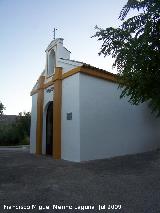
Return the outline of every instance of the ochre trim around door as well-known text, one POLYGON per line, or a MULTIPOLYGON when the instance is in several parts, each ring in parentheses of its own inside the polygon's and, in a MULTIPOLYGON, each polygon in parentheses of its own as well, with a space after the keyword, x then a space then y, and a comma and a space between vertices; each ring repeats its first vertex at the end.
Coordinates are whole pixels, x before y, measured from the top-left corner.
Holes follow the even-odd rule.
POLYGON ((53 76, 51 81, 45 83, 45 76, 40 76, 39 80, 38 81, 38 87, 30 93, 32 95, 36 93, 37 93, 37 116, 36 137, 36 154, 42 154, 42 146, 43 114, 44 94, 44 89, 48 88, 49 86, 54 85, 53 109, 53 158, 56 159, 61 159, 61 118, 62 86, 62 80, 71 76, 77 73, 82 73, 88 75, 117 83, 117 77, 115 74, 103 72, 93 68, 80 66, 73 69, 67 72, 62 74, 62 68, 60 67, 56 67, 55 72, 53 76))
POLYGON ((40 76, 39 81, 38 93, 37 100, 37 117, 36 134, 36 154, 42 154, 42 137, 43 121, 43 110, 44 96, 43 83, 44 85, 45 76, 40 76))
POLYGON ((53 106, 53 158, 56 159, 61 159, 61 110, 62 92, 62 69, 61 67, 57 67, 55 71, 54 82, 54 89, 53 106))

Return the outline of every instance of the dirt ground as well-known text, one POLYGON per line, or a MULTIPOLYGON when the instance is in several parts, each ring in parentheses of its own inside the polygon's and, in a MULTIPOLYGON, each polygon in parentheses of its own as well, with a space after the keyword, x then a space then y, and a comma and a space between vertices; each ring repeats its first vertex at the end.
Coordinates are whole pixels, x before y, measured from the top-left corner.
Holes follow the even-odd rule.
POLYGON ((53 160, 51 157, 31 155, 26 149, 17 151, 15 150, 0 150, 0 213, 7 212, 13 213, 30 212, 95 212, 103 212, 144 213, 160 213, 160 151, 149 152, 147 153, 129 156, 119 157, 107 160, 101 160, 79 163, 74 163, 62 160, 53 160))

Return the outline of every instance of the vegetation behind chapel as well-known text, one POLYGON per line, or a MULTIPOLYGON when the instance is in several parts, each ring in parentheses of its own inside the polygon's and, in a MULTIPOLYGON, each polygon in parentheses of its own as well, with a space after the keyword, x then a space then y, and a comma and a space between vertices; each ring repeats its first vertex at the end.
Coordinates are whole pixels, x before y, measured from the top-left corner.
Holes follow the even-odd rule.
POLYGON ((23 113, 19 113, 19 115, 17 116, 11 116, 7 118, 7 115, 0 115, 1 116, 0 125, 0 146, 15 145, 25 145, 29 144, 30 126, 31 116, 30 112, 25 112, 23 113))
POLYGON ((97 37, 102 43, 100 54, 111 56, 115 59, 113 66, 117 68, 118 74, 118 82, 121 89, 122 89, 121 98, 127 96, 130 103, 136 105, 140 104, 144 102, 148 102, 153 112, 158 116, 160 116, 160 62, 159 64, 160 58, 160 0, 128 0, 122 9, 120 13, 119 19, 122 21, 120 26, 116 28, 112 27, 108 27, 104 29, 96 27, 97 33, 92 37, 97 37), (135 15, 127 16, 131 11, 136 11, 135 15))

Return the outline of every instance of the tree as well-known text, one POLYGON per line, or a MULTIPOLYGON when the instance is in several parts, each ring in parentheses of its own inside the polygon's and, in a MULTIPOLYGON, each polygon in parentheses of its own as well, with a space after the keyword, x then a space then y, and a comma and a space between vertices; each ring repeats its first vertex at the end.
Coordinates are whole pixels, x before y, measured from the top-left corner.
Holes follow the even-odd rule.
POLYGON ((4 110, 5 110, 5 108, 3 104, 2 103, 1 101, 0 104, 0 115, 2 115, 4 110))
POLYGON ((15 125, 15 132, 17 133, 18 137, 19 144, 28 144, 29 142, 30 129, 31 113, 29 112, 20 112, 18 116, 17 117, 15 125))
POLYGON ((19 145, 24 144, 22 145, 29 144, 30 126, 31 115, 30 112, 20 112, 16 119, 16 121, 12 123, 0 123, 0 146, 3 145, 19 145))
POLYGON ((28 136, 29 138, 30 132, 30 127, 31 117, 31 113, 29 112, 20 112, 18 116, 17 117, 16 121, 16 125, 18 129, 19 133, 21 137, 22 138, 26 136, 28 136))
POLYGON ((96 34, 92 37, 98 37, 98 40, 102 40, 103 42, 101 49, 99 54, 103 54, 105 56, 110 55, 115 59, 113 67, 117 67, 118 74, 117 80, 122 91, 120 98, 127 96, 129 97, 129 103, 136 105, 148 101, 153 111, 160 115, 160 0, 128 0, 125 6, 121 10, 119 18, 123 23, 117 28, 110 27, 105 29, 100 28, 96 26, 96 34), (131 17, 127 19, 128 12, 133 10, 137 10, 137 15, 131 17))

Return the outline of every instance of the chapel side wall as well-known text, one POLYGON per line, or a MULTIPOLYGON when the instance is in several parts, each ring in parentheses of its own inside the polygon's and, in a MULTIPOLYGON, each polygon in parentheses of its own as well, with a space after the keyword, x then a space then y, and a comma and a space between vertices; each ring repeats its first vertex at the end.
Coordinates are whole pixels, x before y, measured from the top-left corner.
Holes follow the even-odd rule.
POLYGON ((61 120, 61 158, 65 160, 73 161, 78 162, 80 161, 80 135, 79 106, 79 75, 78 73, 74 75, 67 78, 62 81, 62 99, 61 120), (71 113, 70 112, 72 113, 72 120, 67 120, 67 113, 71 113))
POLYGON ((82 74, 80 74, 80 144, 80 151, 81 149, 80 158, 81 161, 89 160, 106 158, 123 155, 143 152, 156 149, 159 145, 160 137, 159 132, 160 128, 160 120, 154 118, 151 114, 146 104, 142 104, 139 106, 134 106, 129 104, 126 98, 120 99, 120 89, 118 89, 117 84, 107 81, 82 74))
POLYGON ((31 120, 30 135, 30 153, 36 153, 36 135, 37 119, 37 94, 33 94, 35 95, 32 95, 32 103, 31 116, 31 120))

